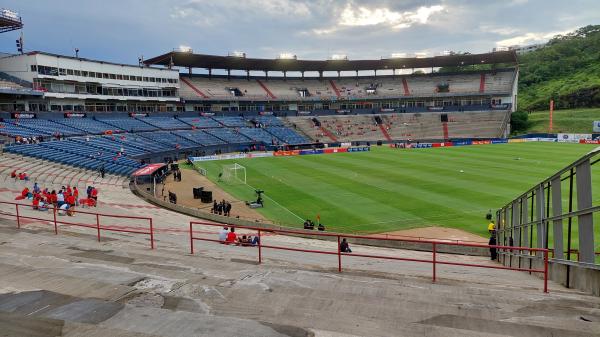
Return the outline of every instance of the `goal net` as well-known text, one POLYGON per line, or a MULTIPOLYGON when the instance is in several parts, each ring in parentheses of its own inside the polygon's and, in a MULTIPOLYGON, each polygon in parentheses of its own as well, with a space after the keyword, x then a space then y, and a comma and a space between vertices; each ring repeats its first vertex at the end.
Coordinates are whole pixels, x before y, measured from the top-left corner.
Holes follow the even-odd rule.
POLYGON ((246 168, 243 166, 236 163, 235 164, 223 166, 223 171, 221 179, 225 182, 229 184, 246 184, 246 168))

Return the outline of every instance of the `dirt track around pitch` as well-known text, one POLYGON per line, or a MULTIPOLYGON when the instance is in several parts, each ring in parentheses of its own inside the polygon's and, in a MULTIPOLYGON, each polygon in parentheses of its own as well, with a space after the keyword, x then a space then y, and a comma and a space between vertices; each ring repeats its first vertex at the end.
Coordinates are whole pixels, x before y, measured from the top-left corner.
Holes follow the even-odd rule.
MULTIPOLYGON (((189 207, 199 209, 206 212, 210 212, 212 207, 212 203, 207 204, 203 203, 198 199, 193 198, 192 188, 197 187, 202 187, 206 190, 213 192, 213 199, 218 201, 225 200, 232 204, 231 217, 235 218, 238 216, 243 219, 252 221, 271 222, 257 211, 246 206, 244 201, 237 199, 224 191, 217 185, 194 170, 182 169, 182 182, 174 182, 171 174, 165 181, 164 196, 168 196, 168 190, 177 194, 177 203, 189 207)), ((156 190, 157 196, 161 197, 162 189, 162 185, 158 185, 156 190)))

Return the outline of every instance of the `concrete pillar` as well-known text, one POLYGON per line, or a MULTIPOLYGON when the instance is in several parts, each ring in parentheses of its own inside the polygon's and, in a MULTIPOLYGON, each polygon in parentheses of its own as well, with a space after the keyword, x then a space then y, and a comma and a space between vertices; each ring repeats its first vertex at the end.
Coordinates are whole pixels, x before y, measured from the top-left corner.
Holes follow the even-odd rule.
MULTIPOLYGON (((553 220, 553 240, 554 258, 559 259, 564 259, 563 230, 563 223, 562 219, 553 220)), ((561 180, 560 175, 551 180, 551 188, 552 210, 552 216, 558 216, 562 214, 562 205, 561 184, 561 180)))
MULTIPOLYGON (((593 215, 591 212, 587 214, 578 215, 578 227, 580 259, 580 262, 591 263, 595 262, 594 244, 593 215)), ((580 211, 592 207, 592 191, 591 168, 589 159, 588 159, 576 166, 576 177, 577 199, 577 210, 580 211)))

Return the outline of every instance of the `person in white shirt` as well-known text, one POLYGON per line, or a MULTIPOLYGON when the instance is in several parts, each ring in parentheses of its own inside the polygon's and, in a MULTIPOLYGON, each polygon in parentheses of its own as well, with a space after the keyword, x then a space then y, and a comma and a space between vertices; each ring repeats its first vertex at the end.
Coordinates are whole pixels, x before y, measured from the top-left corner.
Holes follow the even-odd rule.
POLYGON ((64 200, 64 195, 62 191, 60 191, 57 195, 57 203, 58 207, 60 207, 64 204, 65 198, 64 200))
POLYGON ((224 243, 226 241, 228 233, 229 233, 228 228, 229 227, 223 227, 219 233, 219 235, 218 237, 220 242, 224 243))

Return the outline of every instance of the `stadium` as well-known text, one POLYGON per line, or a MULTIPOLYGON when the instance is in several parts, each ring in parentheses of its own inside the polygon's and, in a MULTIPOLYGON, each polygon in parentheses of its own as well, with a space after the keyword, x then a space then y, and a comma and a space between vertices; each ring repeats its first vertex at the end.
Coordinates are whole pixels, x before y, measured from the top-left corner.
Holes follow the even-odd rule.
MULTIPOLYGON (((356 60, 344 56, 307 60, 287 53, 275 58, 254 58, 240 52, 223 55, 200 54, 186 47, 128 64, 78 56, 26 49, 22 33, 17 41, 17 53, 0 54, 0 311, 0 336, 600 336, 600 169, 600 122, 584 132, 552 128, 555 101, 549 102, 550 126, 546 133, 519 133, 512 129, 519 106, 520 61, 517 49, 420 57, 396 56, 356 60)), ((0 15, 0 33, 23 30, 24 22, 16 11, 4 9, 0 15)))

